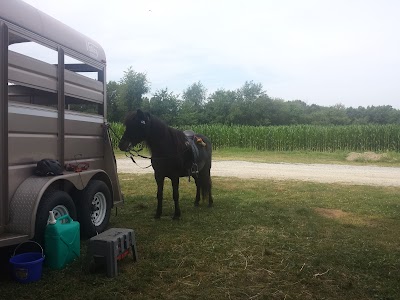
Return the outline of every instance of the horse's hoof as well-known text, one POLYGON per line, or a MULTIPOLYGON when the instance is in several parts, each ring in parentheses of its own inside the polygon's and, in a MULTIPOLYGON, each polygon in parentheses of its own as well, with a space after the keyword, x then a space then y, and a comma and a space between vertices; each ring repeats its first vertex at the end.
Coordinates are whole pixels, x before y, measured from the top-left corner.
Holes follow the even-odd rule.
POLYGON ((199 202, 194 202, 194 206, 197 207, 199 206, 199 202))
POLYGON ((213 206, 213 203, 209 203, 208 206, 210 208, 214 207, 213 206))
POLYGON ((180 216, 175 216, 175 215, 171 218, 174 220, 180 220, 180 216))
POLYGON ((162 214, 157 214, 153 217, 156 219, 160 219, 161 215, 162 214))

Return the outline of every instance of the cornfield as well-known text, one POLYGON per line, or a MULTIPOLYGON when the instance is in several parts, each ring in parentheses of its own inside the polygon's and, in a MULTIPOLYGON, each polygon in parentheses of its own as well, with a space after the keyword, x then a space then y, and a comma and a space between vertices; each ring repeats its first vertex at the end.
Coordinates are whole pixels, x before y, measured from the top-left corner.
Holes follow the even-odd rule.
POLYGON ((109 134, 110 134, 111 142, 113 146, 114 150, 118 148, 119 141, 121 138, 125 130, 125 126, 122 123, 112 122, 113 123, 109 123, 110 127, 109 134))
MULTIPOLYGON (((300 125, 288 126, 262 126, 258 127, 250 126, 244 126, 210 125, 209 124, 190 126, 193 131, 204 134, 210 138, 213 144, 214 149, 218 149, 230 147, 248 148, 260 150, 275 151, 315 151, 320 152, 351 151, 360 152, 369 151, 380 152, 391 151, 400 152, 400 125, 359 125, 337 126, 300 125)), ((114 122, 111 127, 122 136, 124 126, 114 122)), ((113 145, 116 146, 118 141, 113 145)))

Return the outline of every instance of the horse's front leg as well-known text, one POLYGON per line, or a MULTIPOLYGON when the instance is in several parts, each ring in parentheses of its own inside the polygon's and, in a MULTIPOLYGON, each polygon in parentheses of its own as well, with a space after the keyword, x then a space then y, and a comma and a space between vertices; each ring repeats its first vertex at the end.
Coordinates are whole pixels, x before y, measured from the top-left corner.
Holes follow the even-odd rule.
POLYGON ((171 179, 173 191, 173 198, 175 206, 175 211, 173 217, 174 220, 176 220, 180 218, 181 214, 179 203, 179 176, 172 178, 171 179))
POLYGON ((160 218, 162 214, 162 207, 163 195, 164 181, 164 177, 155 175, 155 177, 157 185, 157 208, 155 216, 156 219, 160 218))

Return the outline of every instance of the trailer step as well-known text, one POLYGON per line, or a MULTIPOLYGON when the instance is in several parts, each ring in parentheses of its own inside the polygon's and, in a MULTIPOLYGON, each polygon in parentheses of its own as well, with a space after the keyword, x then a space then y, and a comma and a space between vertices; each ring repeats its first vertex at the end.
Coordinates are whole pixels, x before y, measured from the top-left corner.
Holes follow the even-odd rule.
POLYGON ((0 247, 8 246, 18 244, 26 241, 30 239, 28 235, 11 233, 1 233, 0 236, 0 247))

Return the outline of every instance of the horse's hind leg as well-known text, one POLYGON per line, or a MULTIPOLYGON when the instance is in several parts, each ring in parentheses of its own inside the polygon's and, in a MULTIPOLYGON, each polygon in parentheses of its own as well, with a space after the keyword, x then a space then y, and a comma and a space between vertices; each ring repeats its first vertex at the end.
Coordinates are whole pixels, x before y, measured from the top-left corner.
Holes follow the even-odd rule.
POLYGON ((162 214, 162 209, 163 193, 164 181, 164 177, 160 176, 155 176, 156 181, 157 185, 157 208, 155 216, 156 219, 160 218, 162 214))
POLYGON ((196 196, 194 204, 195 207, 198 207, 199 206, 200 196, 201 189, 200 186, 200 181, 197 175, 195 178, 194 176, 196 187, 196 196))
POLYGON ((212 183, 210 174, 208 174, 208 178, 206 179, 207 181, 207 186, 209 202, 208 206, 211 207, 213 206, 212 189, 212 183))
POLYGON ((175 211, 173 217, 174 220, 176 220, 180 218, 181 214, 179 203, 179 177, 178 177, 171 179, 172 183, 173 193, 173 198, 175 206, 175 211))

